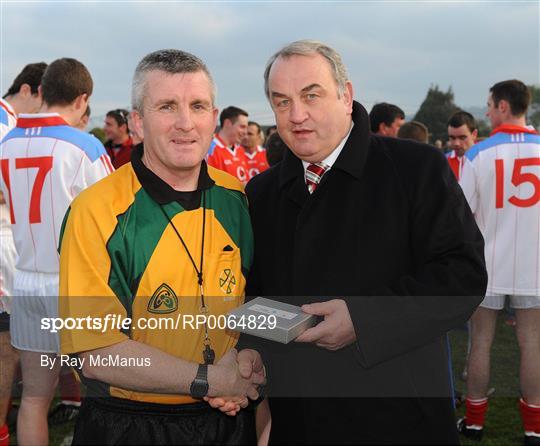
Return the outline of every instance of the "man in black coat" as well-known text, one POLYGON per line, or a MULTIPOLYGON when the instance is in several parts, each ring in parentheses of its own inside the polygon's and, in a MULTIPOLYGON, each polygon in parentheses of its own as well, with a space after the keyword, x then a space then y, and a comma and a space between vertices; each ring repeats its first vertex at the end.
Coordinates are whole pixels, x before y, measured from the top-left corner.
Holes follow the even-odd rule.
POLYGON ((353 100, 353 88, 339 54, 320 42, 300 41, 288 45, 271 58, 265 72, 265 90, 275 115, 279 133, 289 148, 282 162, 254 178, 247 187, 255 239, 255 258, 248 284, 248 295, 268 297, 301 306, 305 312, 319 316, 320 322, 287 346, 244 335, 241 341, 260 351, 267 366, 272 423, 270 443, 459 443, 453 413, 446 332, 468 320, 484 294, 487 279, 483 255, 483 241, 469 208, 444 156, 433 148, 415 142, 370 135, 368 116, 363 106, 353 100))

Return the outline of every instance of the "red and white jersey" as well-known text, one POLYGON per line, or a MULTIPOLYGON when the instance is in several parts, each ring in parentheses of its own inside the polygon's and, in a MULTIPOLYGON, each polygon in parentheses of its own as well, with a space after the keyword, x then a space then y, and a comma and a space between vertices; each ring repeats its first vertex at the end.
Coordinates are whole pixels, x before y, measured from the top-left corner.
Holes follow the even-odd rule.
POLYGON ((9 132, 0 145, 0 165, 1 171, 0 186, 9 205, 13 233, 18 254, 16 267, 20 270, 32 272, 55 273, 59 271, 58 241, 63 218, 72 200, 84 189, 109 174, 114 170, 102 144, 94 137, 72 127, 57 113, 20 115, 15 128, 9 132))
POLYGON ((0 143, 10 130, 16 126, 17 116, 14 110, 8 102, 0 98, 0 143))
POLYGON ((5 235, 3 234, 11 233, 11 229, 10 212, 7 203, 1 203, 0 206, 0 235, 5 235))
MULTIPOLYGON (((2 99, 0 99, 0 143, 8 132, 16 126, 17 119, 15 112, 9 103, 2 99)), ((0 204, 0 231, 4 234, 11 231, 11 226, 9 216, 9 210, 7 204, 0 204)))
MULTIPOLYGON (((9 214, 9 209, 6 203, 0 203, 0 299, 0 313, 8 311, 10 304, 9 298, 12 294, 14 259, 16 254, 13 244, 13 239, 9 214)), ((8 102, 0 98, 0 143, 10 130, 16 126, 17 119, 15 111, 8 102)))
POLYGON ((245 162, 248 176, 248 180, 269 168, 269 165, 266 156, 266 151, 262 146, 257 146, 256 150, 250 153, 242 146, 240 149, 245 157, 245 162))
POLYGON ((540 136, 536 131, 523 127, 504 125, 495 129, 489 138, 470 148, 466 154, 460 183, 485 239, 485 255, 488 274, 487 295, 498 294, 527 295, 540 296, 540 136))
POLYGON ((460 180, 463 167, 465 158, 464 156, 460 157, 457 156, 456 152, 453 150, 446 155, 446 156, 451 169, 453 172, 455 176, 458 181, 460 180))
POLYGON ((216 134, 213 139, 207 155, 207 164, 213 167, 226 172, 235 177, 245 185, 249 179, 245 162, 243 151, 239 145, 228 147, 222 139, 216 134))

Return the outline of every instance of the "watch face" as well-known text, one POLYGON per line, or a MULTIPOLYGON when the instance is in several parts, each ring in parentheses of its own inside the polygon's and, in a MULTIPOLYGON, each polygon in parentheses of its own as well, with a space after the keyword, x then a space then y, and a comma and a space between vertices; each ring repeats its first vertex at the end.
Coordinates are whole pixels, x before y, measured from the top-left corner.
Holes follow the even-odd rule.
POLYGON ((204 381, 200 380, 197 380, 193 381, 190 387, 190 392, 192 396, 197 398, 201 398, 207 395, 209 387, 208 383, 204 381))

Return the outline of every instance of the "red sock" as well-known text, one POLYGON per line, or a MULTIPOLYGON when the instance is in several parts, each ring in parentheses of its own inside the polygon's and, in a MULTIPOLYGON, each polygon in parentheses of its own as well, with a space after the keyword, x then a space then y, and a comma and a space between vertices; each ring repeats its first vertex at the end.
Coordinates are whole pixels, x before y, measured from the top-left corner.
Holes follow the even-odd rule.
POLYGON ((482 399, 476 400, 471 399, 467 397, 466 400, 466 409, 465 418, 467 426, 474 426, 484 427, 485 417, 488 407, 488 397, 482 399))
POLYGON ((60 397, 63 402, 68 402, 81 403, 81 398, 80 385, 75 376, 74 372, 70 369, 66 370, 62 370, 60 374, 59 381, 60 397))
POLYGON ((0 426, 0 446, 9 446, 9 438, 10 440, 9 432, 7 424, 3 424, 5 425, 0 426))
POLYGON ((525 402, 524 399, 520 399, 520 410, 523 424, 526 435, 540 436, 540 405, 531 405, 525 402))

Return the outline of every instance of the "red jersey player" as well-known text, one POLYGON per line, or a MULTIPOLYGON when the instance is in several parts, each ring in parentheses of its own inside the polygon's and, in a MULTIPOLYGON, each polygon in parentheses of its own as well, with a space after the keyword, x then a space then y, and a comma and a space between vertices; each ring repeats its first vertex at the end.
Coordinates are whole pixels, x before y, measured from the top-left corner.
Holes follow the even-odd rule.
POLYGON ((477 137, 477 126, 474 118, 470 113, 463 111, 459 111, 450 116, 447 126, 449 145, 451 151, 446 155, 451 168, 458 181, 460 180, 464 161, 464 156, 468 149, 474 145, 477 137))
POLYGON ((260 173, 269 168, 269 165, 266 156, 266 151, 260 144, 260 138, 261 128, 259 124, 253 121, 249 121, 246 135, 242 141, 242 148, 245 159, 246 169, 247 167, 248 180, 260 173))
POLYGON ((222 110, 220 117, 220 131, 214 137, 210 146, 207 157, 207 161, 209 165, 226 172, 232 175, 245 184, 249 178, 247 172, 243 151, 239 144, 246 133, 248 124, 248 114, 243 110, 234 106, 230 106, 222 110))

